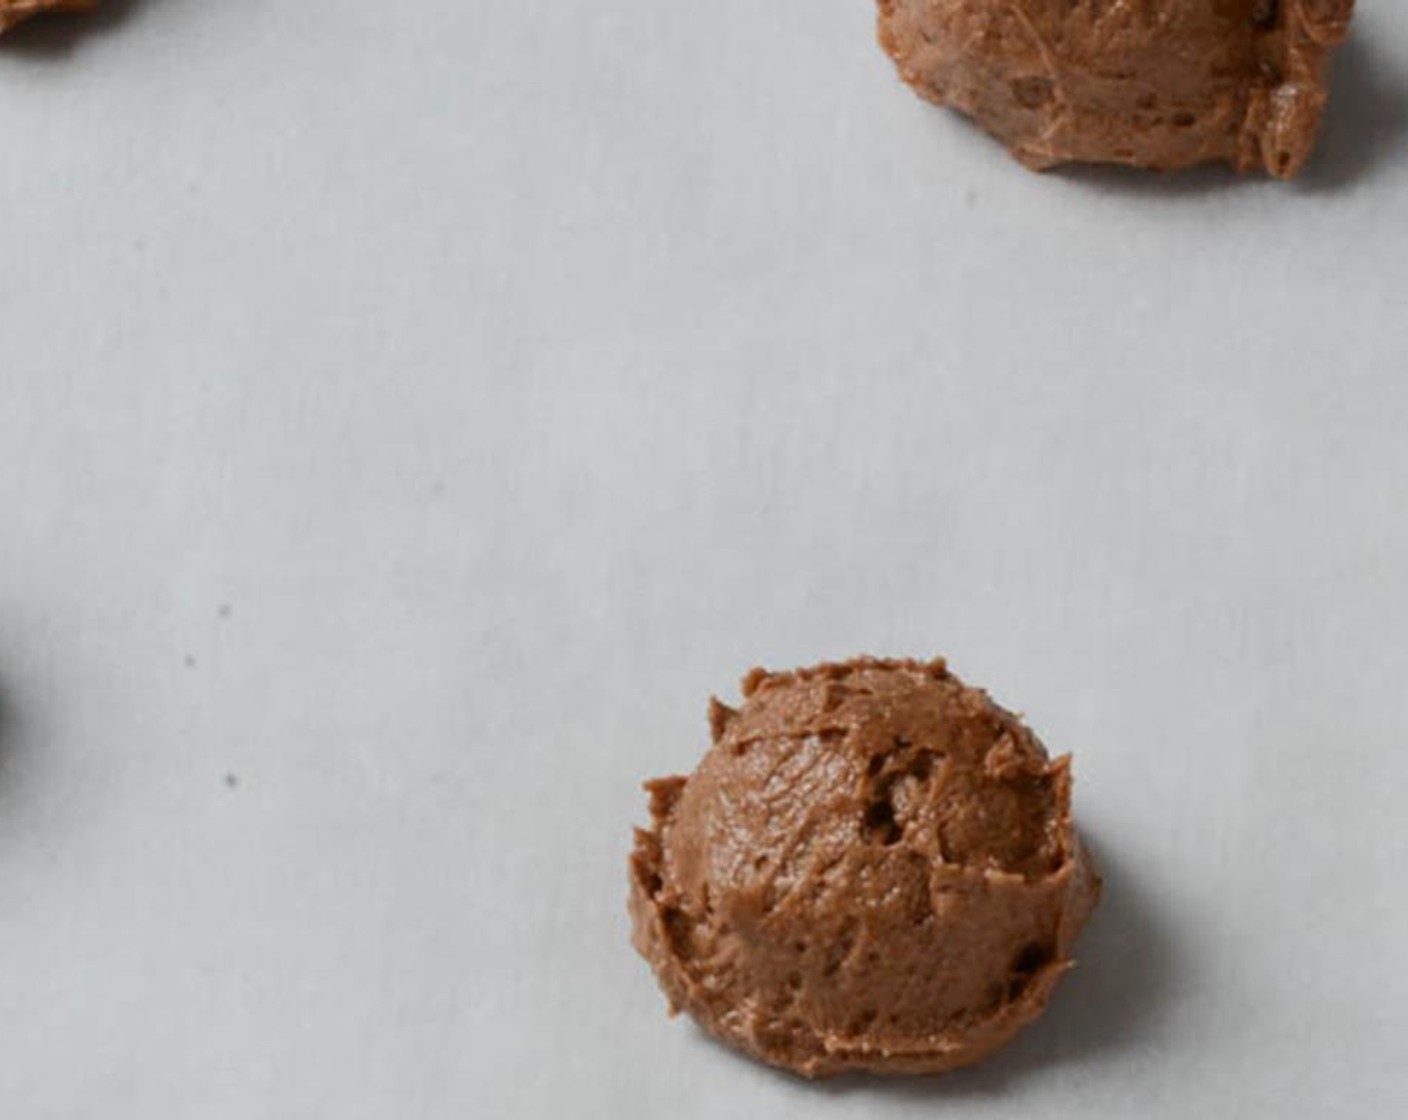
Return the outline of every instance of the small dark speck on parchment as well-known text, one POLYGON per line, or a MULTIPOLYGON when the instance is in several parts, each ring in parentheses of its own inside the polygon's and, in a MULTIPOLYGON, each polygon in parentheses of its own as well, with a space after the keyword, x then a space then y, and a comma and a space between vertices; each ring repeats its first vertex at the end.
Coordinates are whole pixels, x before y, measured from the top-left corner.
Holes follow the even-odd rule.
POLYGON ((237 788, 239 784, 239 779, 237 775, 231 772, 225 774, 224 781, 225 785, 231 789, 237 788))
POLYGON ((184 659, 184 665, 189 669, 195 668, 197 664, 196 658, 192 655, 187 654, 184 659))
POLYGON ((232 606, 227 603, 220 605, 218 609, 218 616, 222 619, 228 619, 232 613, 232 606))

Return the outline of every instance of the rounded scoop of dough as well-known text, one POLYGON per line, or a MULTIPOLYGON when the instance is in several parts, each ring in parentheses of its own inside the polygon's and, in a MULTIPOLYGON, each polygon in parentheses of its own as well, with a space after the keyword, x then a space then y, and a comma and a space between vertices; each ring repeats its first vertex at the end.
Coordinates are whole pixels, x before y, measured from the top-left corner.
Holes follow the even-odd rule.
POLYGON ((89 10, 97 6, 98 0, 0 0, 0 33, 33 16, 47 11, 62 12, 72 12, 89 10))
POLYGON ((1070 960, 1073 940, 1095 906, 1100 886, 1072 825, 1070 759, 1053 760, 1021 721, 934 663, 866 659, 779 675, 757 671, 745 679, 742 710, 711 705, 714 744, 692 776, 651 781, 652 828, 638 831, 629 874, 635 946, 653 967, 672 1008, 686 1010, 715 1036, 756 1058, 813 1078, 855 1068, 887 1073, 931 1073, 973 1063, 1003 1044, 1041 1013, 1070 960))
POLYGON ((1038 170, 1069 161, 1121 163, 1156 169, 1171 169, 1222 161, 1243 172, 1262 168, 1279 178, 1297 175, 1313 151, 1327 97, 1326 73, 1330 52, 1347 36, 1354 0, 879 0, 880 39, 906 81, 923 96, 961 110, 1010 147, 1021 161, 1038 170))

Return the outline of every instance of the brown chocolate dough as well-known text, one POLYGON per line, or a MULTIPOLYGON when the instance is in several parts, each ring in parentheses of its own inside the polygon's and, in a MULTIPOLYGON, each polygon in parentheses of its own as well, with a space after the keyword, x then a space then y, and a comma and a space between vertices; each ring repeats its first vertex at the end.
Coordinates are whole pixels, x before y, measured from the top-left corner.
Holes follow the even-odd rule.
POLYGON ((1327 97, 1327 65, 1332 51, 1347 36, 1354 0, 879 0, 880 39, 904 79, 926 98, 961 110, 1010 147, 1015 157, 1036 170, 1067 162, 1120 163, 1155 169, 1173 169, 1221 161, 1245 173, 1261 168, 1278 177, 1295 176, 1313 151, 1327 97))
POLYGON ((859 660, 789 673, 753 672, 744 680, 742 709, 711 703, 712 746, 692 776, 649 781, 653 825, 638 832, 629 868, 633 943, 653 968, 673 1011, 686 1010, 711 1034, 759 1059, 813 1078, 855 1068, 885 1073, 932 1073, 976 1062, 1009 1040, 1043 1011, 1061 975, 1071 966, 1071 945, 1096 904, 1100 885, 1072 824, 1070 759, 1053 760, 1020 720, 953 676, 942 662, 859 660))
POLYGON ((48 11, 87 11, 97 6, 98 0, 0 0, 0 33, 33 16, 48 11))

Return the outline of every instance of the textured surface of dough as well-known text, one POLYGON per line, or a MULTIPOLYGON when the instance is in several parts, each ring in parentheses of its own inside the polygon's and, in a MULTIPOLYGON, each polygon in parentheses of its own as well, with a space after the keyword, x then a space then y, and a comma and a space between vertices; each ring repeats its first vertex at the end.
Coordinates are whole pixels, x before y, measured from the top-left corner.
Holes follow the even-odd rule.
POLYGON ((1244 172, 1263 168, 1279 178, 1297 175, 1313 150, 1327 98, 1327 66, 1331 52, 1347 36, 1354 0, 879 0, 880 39, 906 81, 925 97, 961 110, 1006 144, 1027 165, 1039 169, 1066 162, 1109 162, 1164 170, 1222 161, 1244 172))
POLYGON ((862 660, 785 674, 753 673, 745 680, 742 710, 711 705, 714 744, 692 776, 650 782, 653 826, 638 832, 629 872, 634 944, 654 969, 673 1010, 686 1010, 714 1035, 763 1061, 815 1078, 854 1068, 889 1073, 934 1073, 974 1062, 999 1047, 1040 1014, 1071 959, 1072 943, 1096 903, 1099 885, 1071 822, 1069 759, 1050 760, 1037 738, 1015 717, 935 663, 862 660))

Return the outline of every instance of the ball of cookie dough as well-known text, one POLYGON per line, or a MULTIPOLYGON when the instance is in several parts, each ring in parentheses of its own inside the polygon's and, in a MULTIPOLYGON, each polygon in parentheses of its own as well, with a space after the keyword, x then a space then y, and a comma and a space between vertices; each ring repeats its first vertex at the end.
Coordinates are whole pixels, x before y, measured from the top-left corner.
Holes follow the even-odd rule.
POLYGON ((1261 168, 1278 177, 1296 176, 1312 153, 1327 99, 1326 74, 1330 53, 1347 36, 1354 0, 879 0, 880 39, 904 79, 926 98, 961 110, 1006 144, 1019 159, 1036 170, 1071 161, 1126 164, 1155 169, 1174 169, 1212 162, 1228 163, 1243 173, 1261 168))
POLYGON ((0 0, 0 33, 33 16, 47 11, 60 12, 65 11, 72 12, 89 10, 97 6, 98 0, 0 0))
POLYGON ((753 672, 744 680, 741 710, 711 703, 712 746, 692 776, 650 781, 652 825, 638 832, 629 870, 633 942, 655 971, 673 1012, 683 1009, 721 1040, 767 1063, 815 1078, 854 1068, 884 1073, 933 1073, 973 1063, 1004 1044, 1040 1015, 1071 960, 1072 944, 1097 902, 1099 883, 1072 823, 1070 759, 1053 759, 1020 720, 950 674, 943 662, 861 660, 786 673, 753 672))

